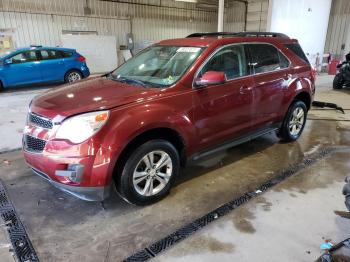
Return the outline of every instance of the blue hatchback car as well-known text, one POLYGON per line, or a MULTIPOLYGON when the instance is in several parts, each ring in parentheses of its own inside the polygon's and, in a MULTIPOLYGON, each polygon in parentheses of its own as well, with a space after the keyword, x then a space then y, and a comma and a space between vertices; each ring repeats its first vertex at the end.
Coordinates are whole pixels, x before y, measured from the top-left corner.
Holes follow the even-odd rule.
POLYGON ((86 63, 86 59, 73 49, 36 46, 30 46, 32 47, 18 49, 0 54, 0 89, 3 89, 12 87, 46 83, 63 82, 73 82, 88 77, 90 73, 86 63))

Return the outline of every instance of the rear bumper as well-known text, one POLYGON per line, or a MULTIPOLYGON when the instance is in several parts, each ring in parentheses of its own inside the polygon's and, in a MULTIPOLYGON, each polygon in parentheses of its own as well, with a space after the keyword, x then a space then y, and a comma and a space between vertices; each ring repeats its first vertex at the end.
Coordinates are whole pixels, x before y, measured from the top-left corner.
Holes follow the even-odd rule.
POLYGON ((90 76, 90 72, 88 67, 86 66, 82 66, 81 69, 82 75, 83 73, 83 78, 86 78, 90 76))
POLYGON ((44 173, 32 167, 31 167, 33 172, 44 179, 57 188, 78 198, 87 201, 102 201, 107 198, 110 194, 111 186, 91 187, 85 187, 73 186, 65 184, 60 183, 53 180, 47 175, 44 173))

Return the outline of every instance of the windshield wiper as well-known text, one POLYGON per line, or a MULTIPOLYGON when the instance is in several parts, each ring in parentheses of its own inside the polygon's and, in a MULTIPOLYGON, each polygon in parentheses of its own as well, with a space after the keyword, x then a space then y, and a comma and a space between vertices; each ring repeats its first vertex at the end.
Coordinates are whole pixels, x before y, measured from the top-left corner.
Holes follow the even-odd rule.
POLYGON ((111 79, 122 82, 127 83, 132 83, 140 85, 144 87, 148 86, 143 82, 143 81, 135 79, 119 76, 120 77, 114 77, 112 73, 110 76, 111 79))

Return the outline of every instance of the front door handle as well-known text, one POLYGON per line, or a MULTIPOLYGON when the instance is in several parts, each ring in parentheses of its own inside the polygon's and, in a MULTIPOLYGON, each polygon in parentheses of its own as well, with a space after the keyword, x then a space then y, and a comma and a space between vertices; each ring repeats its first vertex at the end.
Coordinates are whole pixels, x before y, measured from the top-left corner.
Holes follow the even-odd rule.
POLYGON ((252 89, 252 87, 249 87, 245 85, 241 87, 240 90, 240 94, 245 94, 251 91, 252 89))
POLYGON ((292 77, 292 74, 287 74, 289 73, 285 74, 283 78, 285 79, 283 80, 288 80, 292 79, 293 75, 292 77))

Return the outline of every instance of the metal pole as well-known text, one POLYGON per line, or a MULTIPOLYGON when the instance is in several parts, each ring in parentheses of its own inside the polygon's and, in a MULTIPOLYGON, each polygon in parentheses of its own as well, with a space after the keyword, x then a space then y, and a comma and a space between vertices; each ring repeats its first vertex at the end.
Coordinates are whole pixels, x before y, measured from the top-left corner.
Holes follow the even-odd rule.
POLYGON ((218 32, 223 32, 223 28, 224 16, 224 0, 219 0, 218 15, 218 32))

